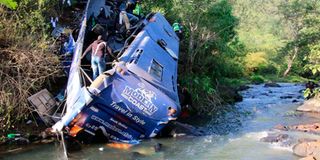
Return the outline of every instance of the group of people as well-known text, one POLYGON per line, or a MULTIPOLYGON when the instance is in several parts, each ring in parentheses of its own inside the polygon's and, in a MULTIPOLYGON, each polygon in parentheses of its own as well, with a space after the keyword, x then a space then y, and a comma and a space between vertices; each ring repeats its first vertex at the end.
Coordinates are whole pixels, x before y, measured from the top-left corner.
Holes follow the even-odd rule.
MULTIPOLYGON (((125 35, 130 34, 133 24, 137 23, 143 16, 142 9, 140 2, 140 0, 106 0, 105 3, 106 6, 109 6, 110 10, 110 14, 106 15, 105 8, 103 7, 100 8, 100 12, 96 18, 92 14, 89 19, 90 29, 91 30, 98 35, 96 39, 91 43, 83 53, 82 58, 86 56, 87 52, 88 54, 91 50, 91 67, 93 71, 93 77, 92 75, 93 80, 97 78, 99 74, 103 73, 106 68, 106 62, 109 61, 110 53, 112 56, 112 51, 106 41, 111 33, 125 33, 125 35)), ((182 33, 183 29, 181 24, 176 21, 172 26, 174 30, 180 39, 182 38, 182 33)))
MULTIPOLYGON (((105 39, 107 39, 110 31, 112 32, 121 28, 125 28, 129 32, 131 27, 132 22, 135 23, 139 21, 139 19, 143 17, 141 5, 139 0, 106 0, 106 5, 110 7, 112 14, 118 14, 111 17, 119 17, 111 20, 106 16, 105 9, 102 7, 97 17, 90 16, 89 21, 91 26, 90 29, 95 32, 98 36, 86 49, 83 53, 81 58, 84 58, 91 50, 91 66, 93 73, 93 80, 95 79, 106 70, 106 63, 109 59, 105 57, 110 57, 110 53, 112 56, 112 50, 108 44, 105 39), (104 28, 108 30, 108 33, 104 32, 104 28)), ((192 110, 192 96, 185 87, 181 87, 178 84, 179 98, 181 103, 182 109, 182 118, 190 117, 188 116, 192 110)), ((183 28, 181 24, 176 20, 172 25, 174 31, 181 40, 183 33, 183 28)), ((124 65, 119 62, 120 66, 124 65)))
POLYGON ((106 63, 112 54, 112 50, 108 44, 106 40, 108 38, 109 32, 117 32, 123 25, 128 33, 129 30, 130 32, 131 24, 138 22, 142 15, 142 9, 139 0, 105 0, 105 4, 110 7, 111 13, 112 15, 106 16, 105 8, 101 6, 99 15, 96 17, 91 16, 89 19, 89 22, 91 26, 91 30, 97 34, 97 39, 92 42, 82 54, 83 59, 91 50, 91 66, 93 73, 93 77, 92 75, 93 80, 97 78, 100 74, 104 72, 106 68, 106 63))

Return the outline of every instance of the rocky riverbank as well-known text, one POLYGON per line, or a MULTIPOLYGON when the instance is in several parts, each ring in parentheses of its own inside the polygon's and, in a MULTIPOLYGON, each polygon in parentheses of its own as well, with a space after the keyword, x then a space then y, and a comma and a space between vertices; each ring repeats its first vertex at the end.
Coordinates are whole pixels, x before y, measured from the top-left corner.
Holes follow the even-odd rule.
MULTIPOLYGON (((263 142, 274 143, 279 143, 282 145, 288 145, 292 147, 293 154, 294 154, 302 158, 299 160, 320 160, 320 139, 316 138, 309 138, 308 134, 309 135, 320 135, 320 122, 316 122, 314 123, 304 124, 288 125, 284 125, 280 124, 275 126, 273 130, 283 131, 288 133, 293 132, 298 132, 307 133, 301 138, 297 138, 290 136, 287 133, 270 134, 266 137, 259 139, 263 142)), ((306 116, 311 116, 303 113, 308 113, 312 112, 314 114, 310 115, 314 117, 320 117, 320 99, 314 98, 305 101, 302 105, 297 108, 297 111, 301 112, 306 116)))
MULTIPOLYGON (((99 144, 86 145, 81 150, 70 153, 71 155, 80 159, 102 159, 106 157, 112 159, 116 157, 129 157, 134 159, 138 159, 142 157, 148 159, 159 159, 158 155, 171 159, 234 159, 235 156, 239 159, 256 159, 257 156, 260 159, 297 159, 304 156, 292 153, 294 146, 302 142, 308 143, 320 139, 316 134, 300 131, 294 131, 293 129, 300 124, 316 124, 320 118, 316 113, 302 112, 295 111, 297 107, 303 103, 303 98, 301 92, 304 86, 300 84, 279 83, 279 85, 275 85, 269 86, 264 84, 256 85, 250 85, 239 92, 243 97, 243 101, 229 107, 230 109, 224 112, 217 112, 215 115, 198 119, 192 117, 191 120, 196 127, 179 123, 168 125, 168 132, 164 133, 167 137, 176 137, 174 138, 165 138, 161 137, 145 141, 141 141, 141 144, 129 148, 124 151, 118 150, 105 143, 99 144), (157 148, 154 144, 161 144, 159 152, 157 148), (273 128, 278 124, 282 125, 277 129, 273 128), (309 115, 314 117, 307 118, 309 115), (169 127, 172 125, 173 129, 169 127)), ((51 157, 61 152, 53 153, 51 151, 57 147, 54 145, 28 145, 21 147, 19 154, 13 155, 15 150, 11 149, 12 153, 0 158, 9 159, 19 159, 18 157, 24 157, 22 159, 31 159, 26 157, 32 157, 32 159, 41 159, 51 157), (33 147, 32 152, 23 150, 33 147), (35 155, 43 155, 38 158, 34 158, 35 155)), ((296 147, 297 150, 301 147, 296 147)))

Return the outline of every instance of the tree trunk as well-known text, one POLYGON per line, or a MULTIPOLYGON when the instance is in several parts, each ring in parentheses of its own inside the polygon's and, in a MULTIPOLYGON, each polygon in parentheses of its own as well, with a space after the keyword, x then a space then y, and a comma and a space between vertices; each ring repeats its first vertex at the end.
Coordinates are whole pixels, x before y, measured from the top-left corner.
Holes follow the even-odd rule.
POLYGON ((195 32, 197 28, 197 25, 191 22, 190 23, 189 25, 190 29, 190 34, 188 48, 188 70, 191 74, 192 70, 193 62, 193 58, 192 58, 194 53, 195 37, 195 32))
POLYGON ((283 77, 286 77, 289 73, 291 71, 292 65, 298 53, 298 47, 294 47, 294 53, 292 57, 291 58, 289 57, 286 71, 284 72, 283 77))
POLYGON ((192 60, 193 62, 192 57, 192 55, 194 43, 194 33, 192 32, 191 31, 190 36, 188 50, 188 54, 187 61, 188 59, 187 65, 188 63, 187 67, 189 72, 191 73, 192 69, 192 62, 193 64, 192 60))

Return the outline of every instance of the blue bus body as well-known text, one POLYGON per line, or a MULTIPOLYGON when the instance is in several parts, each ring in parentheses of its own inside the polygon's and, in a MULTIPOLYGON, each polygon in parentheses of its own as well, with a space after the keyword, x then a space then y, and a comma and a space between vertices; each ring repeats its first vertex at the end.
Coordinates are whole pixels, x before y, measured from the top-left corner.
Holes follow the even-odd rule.
POLYGON ((67 90, 67 110, 65 115, 52 128, 58 130, 67 129, 70 135, 76 137, 81 132, 95 136, 98 130, 111 141, 134 143, 141 139, 148 138, 156 136, 169 121, 175 120, 180 113, 180 106, 177 87, 177 71, 179 51, 179 39, 165 18, 160 13, 156 13, 141 21, 139 25, 140 29, 131 37, 131 41, 123 50, 113 68, 107 71, 92 82, 91 86, 86 86, 81 75, 81 55, 85 36, 87 16, 91 6, 96 1, 88 1, 87 7, 77 43, 69 75, 67 90))

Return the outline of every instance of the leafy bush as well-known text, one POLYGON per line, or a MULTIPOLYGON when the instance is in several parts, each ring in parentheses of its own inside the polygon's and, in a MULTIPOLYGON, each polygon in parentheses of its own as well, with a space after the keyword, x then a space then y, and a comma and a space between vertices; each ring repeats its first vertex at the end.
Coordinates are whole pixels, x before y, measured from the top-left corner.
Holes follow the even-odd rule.
POLYGON ((260 64, 258 65, 256 73, 259 74, 263 75, 268 74, 278 74, 278 68, 276 67, 271 63, 266 63, 268 64, 260 64))
POLYGON ((259 75, 252 75, 250 78, 251 82, 255 84, 259 84, 264 83, 264 79, 263 76, 259 75))
POLYGON ((202 75, 190 74, 188 75, 180 75, 181 81, 180 81, 182 86, 187 87, 192 96, 195 108, 199 114, 209 114, 215 110, 218 106, 221 106, 222 100, 219 96, 215 87, 214 84, 215 81, 211 78, 205 75, 202 75))
POLYGON ((303 91, 304 98, 310 99, 311 98, 315 97, 319 98, 320 94, 320 88, 315 88, 314 90, 310 90, 308 87, 307 89, 303 91))
POLYGON ((0 4, 2 4, 11 9, 16 9, 17 7, 17 2, 16 2, 12 0, 0 0, 0 4))
POLYGON ((268 63, 267 58, 267 56, 265 52, 252 52, 254 53, 250 53, 246 55, 245 60, 245 65, 246 69, 249 74, 254 73, 256 72, 259 66, 259 65, 266 64, 268 63))

